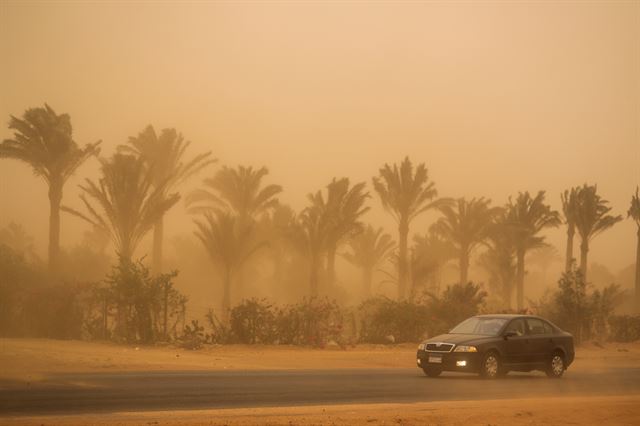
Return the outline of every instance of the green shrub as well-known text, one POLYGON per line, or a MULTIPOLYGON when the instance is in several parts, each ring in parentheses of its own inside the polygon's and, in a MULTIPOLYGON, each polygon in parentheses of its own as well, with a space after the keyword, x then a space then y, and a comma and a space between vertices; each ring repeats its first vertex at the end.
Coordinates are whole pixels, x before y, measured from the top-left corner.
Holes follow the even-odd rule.
POLYGON ((408 301, 395 301, 385 297, 376 297, 365 301, 359 306, 360 322, 360 341, 367 343, 392 343, 419 342, 426 332, 429 319, 428 308, 424 305, 408 301))
POLYGON ((430 314, 430 321, 427 322, 427 329, 430 336, 445 333, 464 320, 472 316, 477 315, 485 301, 487 294, 479 285, 470 282, 465 284, 456 284, 448 286, 439 296, 430 294, 427 303, 427 307, 430 314))
POLYGON ((230 331, 233 337, 232 338, 235 343, 252 344, 260 343, 263 344, 270 344, 275 342, 277 337, 276 323, 274 310, 271 304, 268 304, 266 300, 249 299, 234 307, 230 313, 230 331))
POLYGON ((610 339, 617 342, 630 342, 640 340, 640 315, 631 316, 629 315, 621 315, 619 316, 612 316, 609 318, 610 332, 610 339))

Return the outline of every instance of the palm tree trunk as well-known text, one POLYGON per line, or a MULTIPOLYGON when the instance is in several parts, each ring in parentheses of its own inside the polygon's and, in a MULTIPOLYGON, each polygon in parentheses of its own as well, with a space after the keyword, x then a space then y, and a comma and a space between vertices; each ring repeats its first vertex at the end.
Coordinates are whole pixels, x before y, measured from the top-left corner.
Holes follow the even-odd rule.
POLYGON ((328 247, 327 254, 327 278, 329 286, 333 286, 336 282, 335 263, 336 254, 337 246, 336 244, 332 244, 328 247))
POLYGON ((568 225, 567 236, 566 256, 565 267, 565 272, 570 272, 573 262, 573 242, 575 233, 575 229, 574 225, 568 225))
POLYGON ((521 249, 517 249, 517 255, 516 290, 517 310, 521 312, 524 307, 524 285, 525 263, 525 250, 521 249))
POLYGON ((231 290, 232 276, 231 269, 227 267, 224 274, 223 289, 223 298, 222 302, 223 318, 228 319, 230 314, 231 304, 231 290))
POLYGON ((163 313, 164 317, 163 318, 163 337, 165 341, 168 341, 168 310, 169 288, 169 282, 165 282, 163 288, 164 293, 163 302, 164 306, 163 313))
POLYGON ((581 245, 580 271, 582 274, 583 279, 586 284, 587 280, 587 266, 589 246, 588 241, 586 238, 582 240, 581 245))
POLYGON ((153 239, 153 252, 152 269, 154 273, 159 274, 162 272, 163 254, 163 237, 164 231, 163 216, 154 224, 153 239))
POLYGON ((401 218, 399 226, 399 245, 398 286, 398 300, 402 301, 406 299, 407 276, 407 259, 408 229, 408 222, 406 218, 401 218))
POLYGON ((466 284, 468 281, 469 256, 469 255, 466 249, 461 249, 460 257, 459 261, 460 273, 460 284, 466 284))
POLYGON ((310 293, 311 297, 318 297, 318 270, 319 264, 318 259, 318 255, 312 254, 311 258, 310 267, 310 293))
POLYGON ((363 270, 363 287, 364 291, 363 295, 363 299, 367 299, 371 297, 372 291, 373 272, 373 268, 367 266, 363 270))
POLYGON ((637 233, 637 240, 636 263, 635 286, 636 309, 636 313, 640 314, 640 226, 637 233))
POLYGON ((62 185, 55 182, 51 182, 49 188, 50 213, 49 224, 49 235, 48 258, 48 265, 50 273, 55 274, 58 272, 59 262, 59 250, 60 228, 60 207, 62 196, 62 185))

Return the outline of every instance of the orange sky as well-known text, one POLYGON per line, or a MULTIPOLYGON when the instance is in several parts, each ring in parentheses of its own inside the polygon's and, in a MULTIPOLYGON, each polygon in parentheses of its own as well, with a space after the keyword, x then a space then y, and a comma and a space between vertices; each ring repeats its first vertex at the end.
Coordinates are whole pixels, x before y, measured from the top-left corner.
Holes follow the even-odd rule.
MULTIPOLYGON (((0 119, 0 138, 8 137, 7 118, 46 101, 58 111, 71 114, 77 141, 84 143, 103 139, 103 153, 110 155, 118 145, 150 123, 158 128, 176 127, 192 142, 193 152, 211 149, 223 164, 268 165, 272 182, 285 186, 284 200, 297 209, 304 206, 306 194, 326 184, 334 175, 369 181, 383 163, 400 161, 405 155, 426 164, 442 196, 487 196, 501 204, 516 191, 547 189, 553 207, 560 209, 559 192, 584 182, 595 183, 619 214, 626 214, 632 192, 640 182, 640 2, 522 2, 416 3, 382 2, 178 3, 36 3, 0 0, 0 119)), ((45 186, 22 163, 0 161, 0 199, 5 200, 0 209, 0 227, 13 220, 25 224, 43 248, 46 243, 48 206, 45 186)), ((635 254, 635 228, 627 219, 594 241, 590 259, 610 266, 614 271, 633 262, 635 254)), ((96 176, 97 164, 93 161, 81 168, 66 188, 64 204, 78 206, 76 185, 86 176, 96 176)), ((191 222, 180 205, 171 212, 167 234, 191 233, 191 222)), ((72 245, 85 227, 74 218, 63 218, 62 245, 72 245)), ((368 219, 391 226, 375 197, 368 219)), ((560 252, 564 252, 563 229, 548 233, 560 252)), ((413 230, 422 232, 433 218, 425 217, 413 230)))

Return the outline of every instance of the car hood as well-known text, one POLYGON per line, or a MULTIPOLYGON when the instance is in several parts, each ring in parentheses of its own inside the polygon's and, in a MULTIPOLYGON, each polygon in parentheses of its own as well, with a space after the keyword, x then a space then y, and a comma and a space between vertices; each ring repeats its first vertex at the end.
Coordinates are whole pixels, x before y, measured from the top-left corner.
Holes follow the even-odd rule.
POLYGON ((457 345, 464 344, 478 344, 489 340, 494 339, 498 336, 493 336, 470 334, 443 334, 428 339, 423 343, 433 343, 437 342, 450 343, 457 345))

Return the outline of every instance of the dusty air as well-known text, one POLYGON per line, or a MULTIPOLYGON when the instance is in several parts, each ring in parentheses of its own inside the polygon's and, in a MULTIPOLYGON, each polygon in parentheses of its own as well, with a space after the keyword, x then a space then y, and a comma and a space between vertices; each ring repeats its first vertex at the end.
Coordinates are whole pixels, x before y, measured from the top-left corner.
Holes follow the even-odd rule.
POLYGON ((0 0, 0 335, 0 425, 285 425, 640 424, 640 3, 636 1, 460 2, 405 1, 91 2, 0 0))

